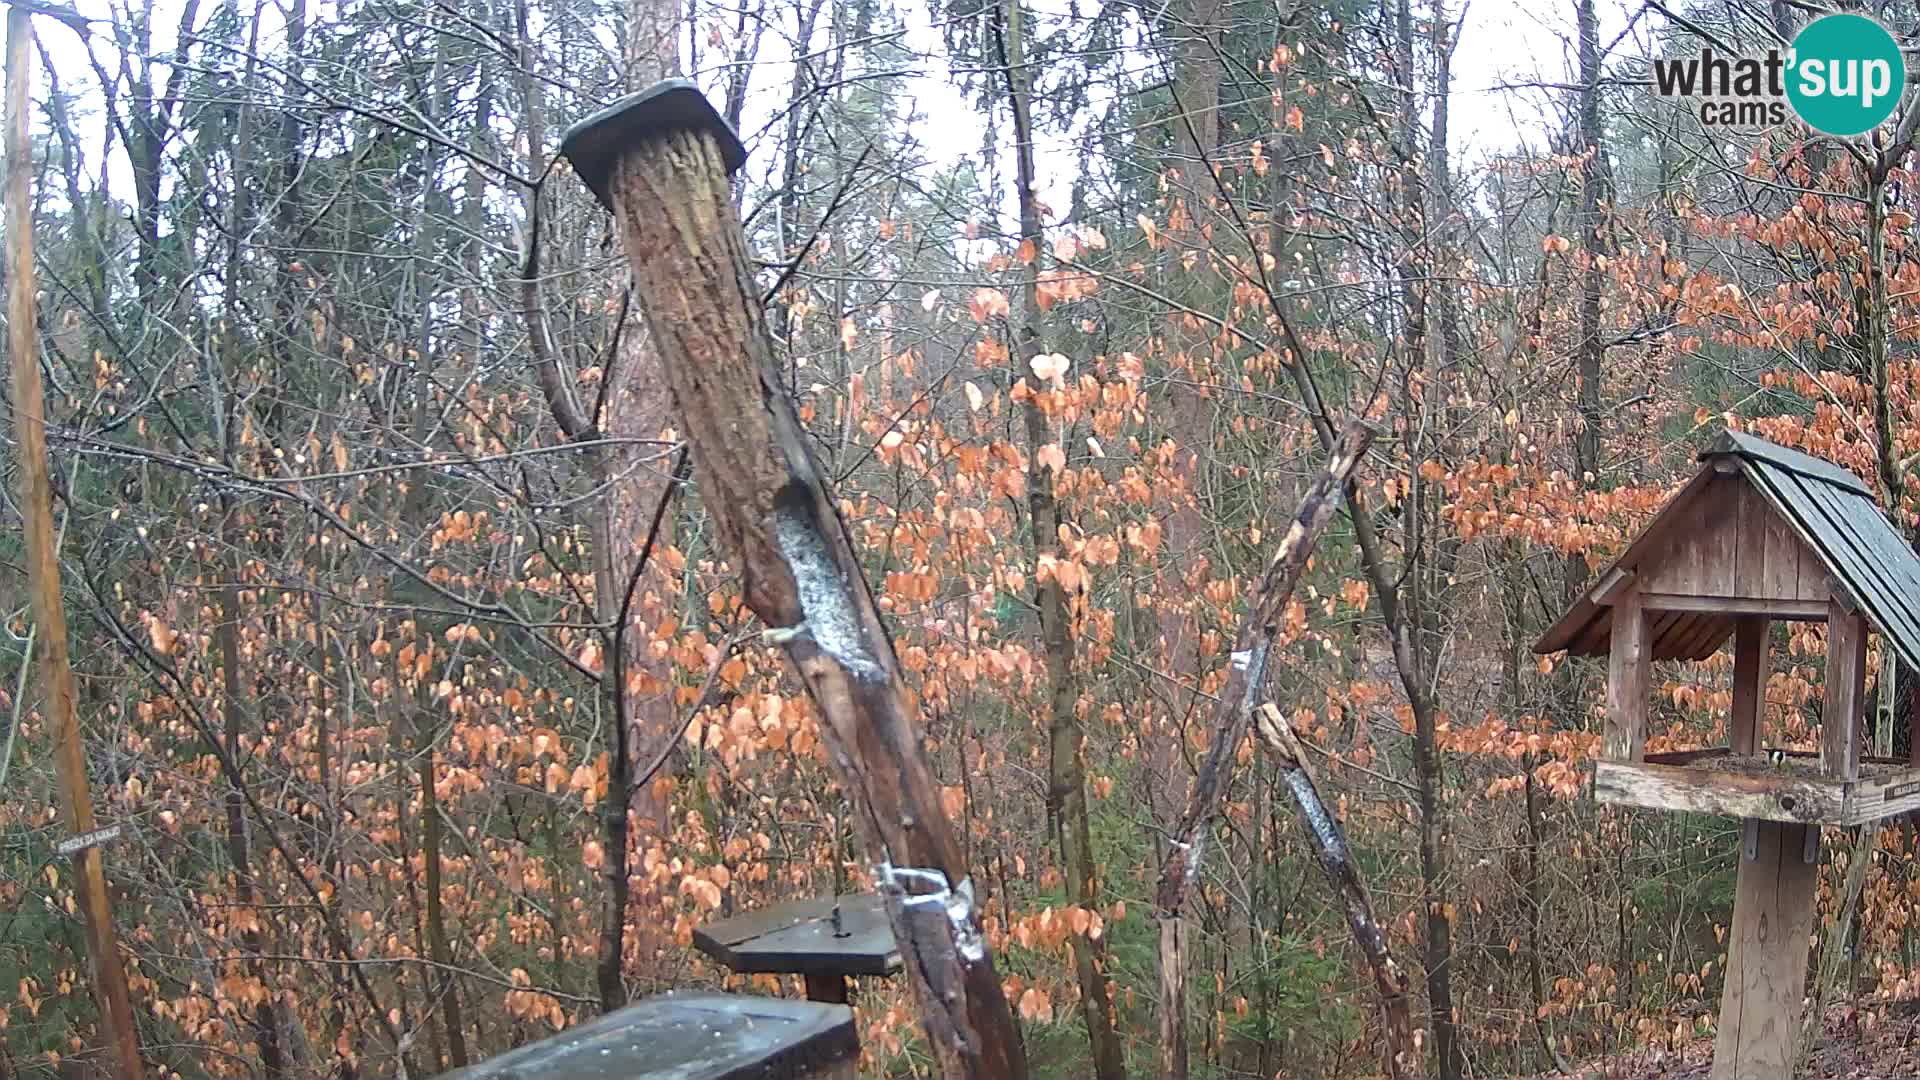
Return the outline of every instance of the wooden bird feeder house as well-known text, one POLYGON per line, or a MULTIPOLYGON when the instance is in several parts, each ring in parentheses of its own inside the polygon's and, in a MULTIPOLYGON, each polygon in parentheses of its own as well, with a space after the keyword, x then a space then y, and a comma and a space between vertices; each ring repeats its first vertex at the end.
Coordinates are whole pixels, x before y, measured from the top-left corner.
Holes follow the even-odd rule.
POLYGON ((846 1006, 806 1001, 707 993, 669 993, 650 998, 478 1065, 448 1074, 442 1080, 648 1080, 853 1080, 859 1050, 852 1013, 846 1006))
POLYGON ((1920 669, 1920 561, 1876 506, 1871 488, 1837 465, 1748 435, 1728 431, 1699 456, 1705 464, 1622 555, 1535 645, 1536 652, 1609 657, 1606 720, 1594 791, 1602 803, 1739 817, 1745 826, 1712 1080, 1787 1080, 1793 1057, 1813 919, 1820 828, 1824 825, 1862 825, 1920 808, 1920 748, 1907 761, 1862 755, 1867 634, 1872 630, 1909 665, 1920 669), (1652 660, 1700 660, 1717 653, 1731 637, 1735 651, 1729 744, 1701 751, 1646 753, 1652 660), (1771 622, 1826 622, 1828 647, 1819 752, 1766 754, 1762 745, 1771 622))
POLYGON ((696 947, 735 973, 801 974, 804 978, 809 999, 846 1004, 850 976, 891 976, 901 970, 901 959, 884 906, 878 896, 862 895, 796 901, 775 906, 695 929, 693 939, 696 947))

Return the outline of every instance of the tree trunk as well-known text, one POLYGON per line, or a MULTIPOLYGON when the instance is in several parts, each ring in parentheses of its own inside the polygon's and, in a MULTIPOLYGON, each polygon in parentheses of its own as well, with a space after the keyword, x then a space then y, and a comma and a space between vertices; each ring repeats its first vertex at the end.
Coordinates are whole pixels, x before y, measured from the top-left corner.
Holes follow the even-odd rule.
MULTIPOLYGON (((571 373, 563 369, 545 316, 537 271, 539 198, 537 190, 528 196, 529 248, 522 281, 523 311, 533 348, 537 380, 561 431, 575 441, 608 436, 616 445, 589 450, 588 469, 594 485, 610 492, 589 511, 596 618, 608 666, 597 687, 607 732, 608 792, 601 809, 606 887, 596 963, 596 984, 602 1010, 610 1011, 628 1002, 625 972, 630 923, 634 937, 631 948, 648 960, 668 947, 657 911, 635 920, 630 913, 636 903, 649 910, 659 898, 631 895, 631 863, 638 850, 633 833, 637 823, 643 838, 663 842, 671 830, 667 780, 657 776, 644 786, 635 784, 634 761, 675 738, 679 720, 672 701, 672 665, 653 651, 649 630, 663 618, 661 591, 643 587, 648 550, 638 544, 643 532, 671 544, 671 521, 648 528, 642 524, 672 493, 666 470, 644 464, 629 468, 625 456, 652 453, 670 421, 671 405, 658 355, 645 322, 635 317, 615 327, 603 400, 586 407, 577 399, 571 373)), ((665 0, 635 0, 629 5, 625 60, 630 83, 642 86, 676 73, 678 5, 665 0)), ((545 116, 527 27, 528 7, 524 0, 517 7, 524 128, 530 174, 541 171, 545 154, 545 116)))
MULTIPOLYGON (((1579 221, 1585 258, 1580 277, 1576 404, 1581 423, 1575 439, 1575 483, 1585 490, 1597 486, 1601 469, 1600 457, 1604 417, 1602 412, 1605 346, 1601 321, 1601 300, 1606 271, 1601 262, 1607 251, 1606 215, 1611 202, 1611 181, 1600 111, 1601 59, 1595 0, 1576 0, 1579 75, 1578 126, 1582 161, 1579 221)), ((1590 572, 1584 555, 1575 553, 1566 559, 1564 597, 1569 602, 1584 588, 1590 572)))
MULTIPOLYGON (((220 655, 223 732, 228 753, 239 764, 247 759, 241 743, 244 726, 244 702, 250 698, 242 673, 239 640, 241 583, 244 578, 243 531, 233 500, 221 497, 223 539, 228 550, 221 567, 220 618, 216 635, 220 655)), ((231 147, 234 195, 226 228, 228 242, 223 291, 225 314, 232 320, 238 306, 242 268, 242 237, 248 233, 247 166, 254 120, 253 92, 257 65, 252 57, 257 41, 261 13, 257 7, 253 16, 234 138, 231 147)), ((263 1071, 270 1080, 283 1074, 285 1065, 279 1039, 272 994, 261 957, 263 950, 257 910, 254 926, 241 933, 249 974, 261 982, 263 992, 250 1020, 263 1071)), ((236 898, 242 907, 256 904, 255 871, 248 842, 242 772, 232 777, 224 802, 228 855, 235 875, 236 898)), ((223 352, 215 412, 224 461, 230 468, 235 464, 235 381, 240 377, 239 360, 230 344, 223 352)))
POLYGON ((1175 163, 1181 174, 1178 187, 1187 194, 1194 212, 1214 194, 1208 161, 1218 141, 1222 64, 1215 39, 1219 32, 1224 0, 1184 0, 1178 6, 1178 19, 1169 27, 1173 42, 1172 88, 1176 114, 1171 124, 1175 163))
MULTIPOLYGON (((1055 832, 1071 903, 1092 913, 1098 910, 1100 897, 1098 872, 1090 835, 1083 755, 1084 734, 1076 711, 1080 691, 1073 670, 1074 646, 1071 631, 1071 601, 1059 579, 1035 572, 1035 597, 1049 682, 1049 747, 1048 820, 1055 832)), ((1048 351, 1038 299, 1039 254, 1046 246, 1037 198, 1031 108, 1033 74, 1026 65, 1024 17, 1019 0, 1007 0, 1002 55, 1015 127, 1017 200, 1020 209, 1021 248, 1035 253, 1023 265, 1021 318, 1013 348, 1016 372, 1021 361, 1048 351)), ((1125 1058, 1105 970, 1105 938, 1076 933, 1069 938, 1096 1080, 1125 1080, 1125 1058)), ((1034 465, 1028 495, 1036 567, 1058 556, 1063 518, 1054 494, 1056 469, 1043 458, 1042 449, 1056 444, 1043 403, 1053 392, 1037 379, 1030 381, 1023 407, 1029 454, 1034 465)))
POLYGON ((820 710, 829 755, 858 814, 936 1065, 949 1077, 1024 1079, 1027 1065, 973 902, 974 890, 917 731, 899 665, 828 482, 817 466, 793 403, 779 380, 746 242, 734 207, 715 113, 702 102, 699 125, 628 135, 655 100, 635 105, 595 129, 615 144, 604 185, 633 270, 637 303, 648 315, 722 552, 743 575, 745 603, 767 624, 820 710))
MULTIPOLYGON (((6 161, 7 303, 14 434, 18 457, 20 528, 23 535, 32 611, 39 639, 43 713, 55 730, 55 758, 59 773, 61 820, 69 837, 90 832, 96 827, 80 730, 54 529, 47 431, 49 420, 39 362, 32 210, 30 116, 31 24, 27 9, 15 5, 8 10, 6 72, 6 161)), ((99 843, 84 846, 73 857, 94 980, 92 988, 105 1038, 111 1042, 120 1080, 140 1080, 143 1070, 126 975, 113 922, 99 843)))
MULTIPOLYGON (((1405 618, 1400 626, 1389 616, 1389 633, 1407 641, 1396 645, 1396 657, 1414 717, 1412 753, 1415 773, 1422 912, 1425 934, 1423 962, 1438 1073, 1442 1080, 1461 1080, 1462 1066, 1451 980, 1451 912, 1444 898, 1445 860, 1441 803, 1445 786, 1437 731, 1437 710, 1429 680, 1439 657, 1438 585, 1449 577, 1436 535, 1441 519, 1434 489, 1416 470, 1409 477, 1409 494, 1402 504, 1406 531, 1405 618)), ((1395 11, 1397 76, 1399 81, 1403 211, 1413 247, 1412 273, 1402 278, 1402 291, 1408 314, 1403 349, 1409 381, 1418 370, 1431 382, 1449 373, 1432 358, 1429 319, 1435 295, 1436 254, 1431 218, 1442 208, 1431 204, 1429 179, 1421 173, 1414 22, 1409 0, 1398 0, 1395 11)), ((1421 461, 1438 447, 1411 441, 1427 438, 1438 418, 1426 416, 1408 432, 1408 454, 1421 461)), ((1444 94, 1435 113, 1435 133, 1445 137, 1444 94)), ((1429 395, 1414 394, 1410 384, 1408 398, 1420 401, 1423 412, 1432 408, 1429 395)), ((1433 146, 1440 179, 1444 180, 1445 156, 1433 146)), ((1437 48, 1444 80, 1446 47, 1437 48)))

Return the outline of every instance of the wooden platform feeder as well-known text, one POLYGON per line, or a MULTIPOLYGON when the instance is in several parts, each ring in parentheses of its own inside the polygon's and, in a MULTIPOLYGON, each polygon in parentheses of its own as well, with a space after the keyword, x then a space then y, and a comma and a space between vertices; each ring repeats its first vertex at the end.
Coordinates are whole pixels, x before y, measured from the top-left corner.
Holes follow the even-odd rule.
POLYGON ((775 906, 695 929, 694 946, 734 972, 804 975, 808 998, 816 1001, 845 1003, 849 1000, 848 979, 853 976, 890 977, 901 970, 901 959, 884 906, 878 896, 858 895, 798 901, 775 906))
POLYGON ((1705 465, 1622 555, 1535 645, 1536 652, 1609 657, 1605 730, 1594 790, 1602 803, 1741 817, 1744 834, 1712 1080, 1787 1080, 1797 1034, 1812 924, 1821 826, 1865 824, 1920 808, 1920 742, 1907 761, 1862 756, 1867 633, 1873 629, 1907 664, 1920 669, 1920 561, 1877 508, 1870 487, 1834 464, 1748 435, 1728 432, 1700 456, 1705 465), (1709 658, 1731 638, 1734 645, 1734 683, 1728 746, 1680 753, 1645 753, 1651 661, 1709 658), (1767 754, 1761 745, 1770 622, 1825 621, 1829 649, 1819 753, 1767 754))
POLYGON ((798 1000, 706 993, 669 993, 648 999, 472 1067, 448 1074, 441 1080, 647 1080, 853 1080, 859 1050, 852 1012, 847 1006, 798 1000))

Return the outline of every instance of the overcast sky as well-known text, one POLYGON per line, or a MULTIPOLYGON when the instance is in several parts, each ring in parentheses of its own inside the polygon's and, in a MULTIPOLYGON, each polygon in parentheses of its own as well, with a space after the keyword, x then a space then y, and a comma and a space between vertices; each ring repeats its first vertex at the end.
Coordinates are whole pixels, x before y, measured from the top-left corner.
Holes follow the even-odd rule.
MULTIPOLYGON (((1553 106, 1566 99, 1567 90, 1534 85, 1566 83, 1572 66, 1573 0, 1469 0, 1454 63, 1451 138, 1455 153, 1464 163, 1524 146, 1539 148, 1559 123, 1553 106)), ((979 155, 985 125, 972 105, 959 92, 928 0, 895 0, 905 14, 907 44, 925 57, 916 76, 904 82, 926 120, 915 133, 935 162, 943 164, 979 155)), ((773 169, 771 139, 752 138, 786 103, 792 49, 775 33, 764 36, 743 132, 754 155, 748 175, 765 177, 773 169)), ((1039 147, 1046 202, 1064 211, 1076 132, 1042 132, 1039 147)), ((66 87, 83 87, 93 80, 75 34, 44 17, 35 20, 40 38, 59 63, 66 87)), ((1626 0, 1601 0, 1601 38, 1612 44, 1628 24, 1626 0)), ((161 0, 154 30, 156 52, 172 48, 171 29, 177 20, 176 0, 161 0)), ((1042 21, 1065 13, 1069 0, 1029 0, 1029 7, 1042 21)), ((129 195, 123 148, 116 147, 113 183, 120 198, 129 195)), ((82 14, 103 19, 110 17, 109 0, 73 0, 82 14)), ((333 18, 333 0, 310 0, 310 18, 333 18)), ((720 72, 699 72, 703 84, 718 89, 720 72)), ((35 97, 45 98, 45 73, 35 73, 35 97)), ((776 5, 778 23, 792 27, 792 13, 776 5)), ((1614 53, 1636 53, 1643 45, 1626 40, 1614 53)), ((107 37, 96 36, 95 48, 104 58, 110 50, 107 37)), ((710 61, 716 50, 703 47, 701 61, 710 61)))

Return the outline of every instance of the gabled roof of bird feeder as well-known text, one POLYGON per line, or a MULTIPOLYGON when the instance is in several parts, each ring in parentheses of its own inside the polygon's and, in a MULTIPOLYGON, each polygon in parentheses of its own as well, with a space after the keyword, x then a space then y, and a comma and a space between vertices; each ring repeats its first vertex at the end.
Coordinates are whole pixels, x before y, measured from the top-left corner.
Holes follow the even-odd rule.
POLYGON ((1533 647, 1537 653, 1566 652, 1582 656, 1606 655, 1611 643, 1612 596, 1629 579, 1683 607, 1688 598, 1695 610, 1666 610, 1651 631, 1653 659, 1703 659, 1716 653, 1734 629, 1737 601, 1758 601, 1778 618, 1825 620, 1825 601, 1833 594, 1862 613, 1909 664, 1920 668, 1920 560, 1878 508, 1870 487, 1853 474, 1828 461, 1747 434, 1728 431, 1698 455, 1706 466, 1667 503, 1627 550, 1533 647))
POLYGON ((694 946, 735 972, 814 975, 890 976, 901 970, 901 958, 881 898, 870 894, 819 898, 780 904, 695 929, 694 946))

